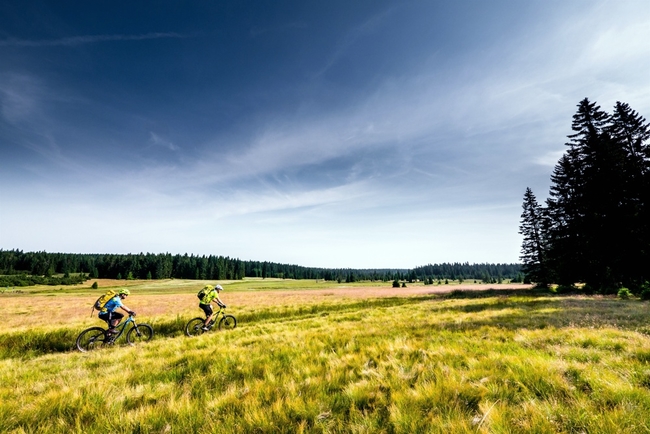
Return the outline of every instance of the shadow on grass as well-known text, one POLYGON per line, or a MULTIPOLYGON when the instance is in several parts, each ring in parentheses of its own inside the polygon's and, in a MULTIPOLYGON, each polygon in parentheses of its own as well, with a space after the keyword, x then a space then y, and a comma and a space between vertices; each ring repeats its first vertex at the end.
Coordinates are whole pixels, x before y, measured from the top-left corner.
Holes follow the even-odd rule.
MULTIPOLYGON (((498 297, 513 297, 517 296, 524 297, 537 297, 560 296, 562 295, 553 293, 547 289, 540 289, 536 288, 530 289, 497 289, 492 288, 484 290, 454 290, 448 293, 442 294, 442 297, 449 299, 474 299, 498 297)), ((561 294, 564 295, 572 295, 570 294, 561 294)))
POLYGON ((68 329, 58 329, 51 331, 30 331, 18 333, 4 334, 0 335, 0 359, 11 358, 28 358, 49 353, 63 352, 73 350, 78 332, 68 329))
POLYGON ((444 307, 438 312, 488 313, 485 317, 466 318, 462 321, 446 321, 435 324, 433 328, 455 331, 468 331, 488 327, 510 330, 530 330, 550 328, 565 328, 570 327, 596 329, 605 328, 614 328, 627 331, 634 331, 650 335, 650 328, 647 322, 647 307, 644 303, 607 299, 595 299, 588 297, 578 299, 559 297, 558 298, 521 301, 501 300, 496 302, 444 307))

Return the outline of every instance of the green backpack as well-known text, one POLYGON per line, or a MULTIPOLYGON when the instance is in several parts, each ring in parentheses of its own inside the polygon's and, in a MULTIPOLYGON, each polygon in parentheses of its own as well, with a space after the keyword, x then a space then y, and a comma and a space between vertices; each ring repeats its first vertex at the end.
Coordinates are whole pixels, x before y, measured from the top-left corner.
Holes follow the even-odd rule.
POLYGON ((197 298, 198 296, 199 300, 203 301, 203 300, 207 294, 212 290, 208 289, 210 288, 204 287, 197 293, 197 298))

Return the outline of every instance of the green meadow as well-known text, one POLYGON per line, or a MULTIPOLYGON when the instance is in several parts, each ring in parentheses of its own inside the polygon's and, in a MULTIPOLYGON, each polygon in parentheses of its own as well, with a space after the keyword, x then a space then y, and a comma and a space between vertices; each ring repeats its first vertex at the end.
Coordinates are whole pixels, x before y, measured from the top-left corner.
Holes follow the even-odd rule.
POLYGON ((442 433, 650 433, 650 305, 646 302, 598 296, 558 295, 505 285, 433 285, 411 284, 406 288, 391 288, 391 283, 337 284, 333 282, 247 279, 224 284, 222 298, 238 321, 238 328, 190 338, 183 335, 183 325, 200 314, 195 293, 205 282, 173 280, 163 281, 99 281, 99 290, 90 289, 93 280, 71 288, 37 287, 4 290, 0 295, 2 322, 0 329, 0 432, 26 433, 442 433), (137 320, 153 325, 156 334, 151 342, 129 346, 124 343, 85 354, 72 350, 75 338, 84 328, 103 324, 89 313, 94 299, 108 287, 127 284, 132 294, 125 303, 138 312, 137 320))

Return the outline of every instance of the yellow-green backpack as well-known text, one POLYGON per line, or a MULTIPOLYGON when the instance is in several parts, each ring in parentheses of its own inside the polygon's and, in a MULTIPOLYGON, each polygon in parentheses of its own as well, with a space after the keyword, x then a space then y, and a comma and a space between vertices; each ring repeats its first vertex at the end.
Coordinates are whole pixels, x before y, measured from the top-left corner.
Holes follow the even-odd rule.
POLYGON ((103 309, 107 302, 117 295, 117 292, 113 290, 108 290, 107 292, 98 298, 95 302, 93 306, 93 312, 95 309, 100 311, 103 309))

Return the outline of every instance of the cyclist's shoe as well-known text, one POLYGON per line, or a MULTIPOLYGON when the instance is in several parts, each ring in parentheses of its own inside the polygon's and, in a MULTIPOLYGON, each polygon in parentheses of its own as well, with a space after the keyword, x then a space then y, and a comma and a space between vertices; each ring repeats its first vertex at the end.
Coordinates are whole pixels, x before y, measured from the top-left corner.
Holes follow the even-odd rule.
POLYGON ((204 331, 208 331, 209 329, 209 327, 204 325, 205 326, 203 326, 200 328, 204 331))
POLYGON ((107 330, 107 334, 109 337, 117 334, 119 332, 114 328, 110 328, 107 330))

